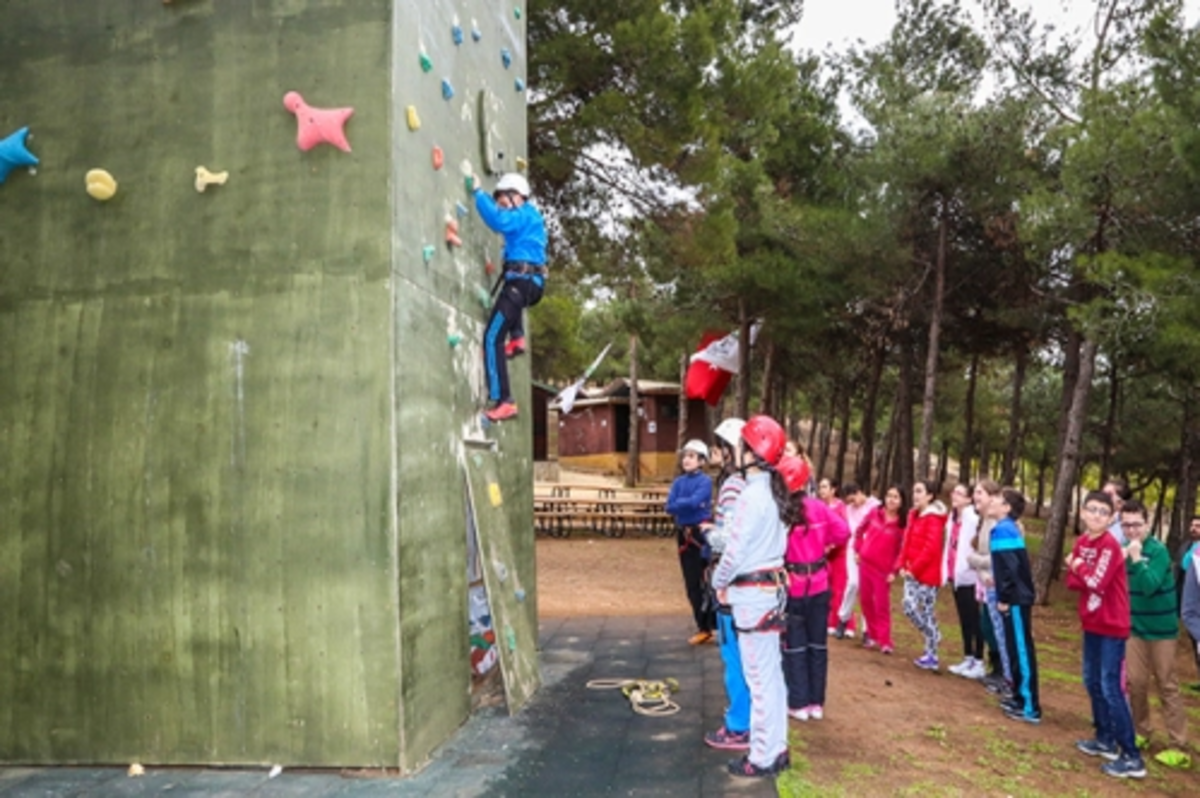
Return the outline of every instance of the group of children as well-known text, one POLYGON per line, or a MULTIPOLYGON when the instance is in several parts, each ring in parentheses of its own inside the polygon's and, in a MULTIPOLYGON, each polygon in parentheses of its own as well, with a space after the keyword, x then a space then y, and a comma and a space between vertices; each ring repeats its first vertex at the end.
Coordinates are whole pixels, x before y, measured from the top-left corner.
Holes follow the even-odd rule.
MULTIPOLYGON (((924 640, 917 668, 938 671, 941 635, 934 607, 941 586, 952 586, 965 657, 948 671, 980 682, 999 697, 1002 713, 1013 720, 1037 725, 1042 719, 1032 607, 1037 596, 1020 520, 1027 502, 1020 492, 983 479, 972 490, 961 484, 951 492, 949 508, 938 499, 936 485, 919 480, 908 495, 900 485, 888 488, 881 503, 852 483, 841 488, 843 500, 825 479, 811 496, 811 467, 803 457, 785 453, 786 434, 775 420, 761 415, 746 421, 728 418, 717 427, 713 449, 691 440, 683 452, 683 473, 672 486, 666 509, 676 517, 681 565, 697 628, 691 644, 707 643, 715 632, 725 669, 727 707, 722 727, 704 736, 710 747, 747 752, 729 763, 730 773, 747 777, 770 777, 788 767, 787 717, 805 721, 823 719, 829 658, 827 640, 861 634, 863 646, 892 655, 891 586, 898 576, 903 580, 903 611, 924 640), (712 482, 704 470, 709 460, 719 467, 716 503, 712 503, 712 482), (856 599, 862 610, 861 626, 853 616, 856 599)), ((1080 752, 1105 759, 1102 772, 1121 779, 1146 776, 1141 752, 1149 738, 1148 684, 1157 679, 1172 745, 1155 757, 1166 765, 1187 766, 1185 719, 1173 668, 1179 616, 1170 558, 1162 544, 1146 534, 1146 508, 1132 500, 1118 508, 1109 492, 1089 492, 1082 509, 1085 529, 1065 562, 1068 588, 1079 593, 1078 611, 1084 634, 1083 674, 1092 709, 1095 737, 1076 743, 1080 752)), ((1200 638, 1200 557, 1184 564, 1183 619, 1200 638)), ((1200 540, 1200 519, 1192 527, 1200 540)))

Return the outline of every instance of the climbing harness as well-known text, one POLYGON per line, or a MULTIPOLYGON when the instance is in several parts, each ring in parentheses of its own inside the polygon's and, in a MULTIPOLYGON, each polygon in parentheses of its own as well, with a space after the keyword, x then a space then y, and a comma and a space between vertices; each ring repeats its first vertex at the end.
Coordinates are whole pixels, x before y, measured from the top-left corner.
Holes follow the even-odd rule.
POLYGON ((662 680, 628 679, 594 679, 587 682, 586 687, 590 689, 620 689, 629 701, 634 712, 652 717, 672 715, 678 712, 680 708, 672 699, 672 695, 680 689, 677 679, 668 677, 662 680))

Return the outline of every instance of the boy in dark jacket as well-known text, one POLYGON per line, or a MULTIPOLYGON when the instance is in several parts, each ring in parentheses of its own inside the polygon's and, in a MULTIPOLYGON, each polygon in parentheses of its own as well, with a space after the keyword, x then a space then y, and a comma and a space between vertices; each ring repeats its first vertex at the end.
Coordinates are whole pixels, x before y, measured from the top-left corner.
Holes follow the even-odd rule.
POLYGON ((712 480, 703 470, 709 454, 707 446, 701 441, 691 440, 684 447, 681 454, 682 473, 671 485, 665 510, 675 518, 680 562, 686 590, 698 630, 688 641, 694 646, 712 641, 713 617, 706 607, 704 575, 710 555, 707 539, 700 524, 710 521, 712 516, 712 480))
POLYGON ((1013 684, 1012 698, 1001 705, 1005 715, 1012 719, 1034 724, 1040 723, 1041 717, 1036 651, 1032 631, 1032 606, 1036 598, 1030 563, 1024 539, 1017 522, 1024 510, 1026 503, 1024 496, 1013 488, 1004 488, 991 502, 987 514, 997 522, 991 532, 990 547, 998 608, 1002 616, 1006 646, 1009 653, 1013 684))

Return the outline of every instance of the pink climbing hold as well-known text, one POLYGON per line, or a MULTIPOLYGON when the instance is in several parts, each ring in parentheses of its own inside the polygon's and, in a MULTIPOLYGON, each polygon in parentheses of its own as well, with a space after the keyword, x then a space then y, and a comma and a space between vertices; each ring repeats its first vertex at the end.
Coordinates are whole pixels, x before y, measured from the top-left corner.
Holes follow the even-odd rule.
POLYGON ((459 247, 463 246, 463 242, 459 234, 459 226, 457 220, 451 218, 447 218, 446 223, 445 238, 448 246, 454 247, 455 246, 459 247))
POLYGON ((439 147, 435 146, 432 150, 432 159, 433 167, 436 171, 442 169, 444 164, 444 155, 443 150, 439 147))
POLYGON ((299 93, 292 91, 286 94, 283 99, 284 106, 296 116, 298 125, 297 145, 300 150, 307 151, 324 142, 350 153, 351 149, 345 134, 344 125, 354 112, 354 108, 338 108, 330 109, 314 108, 306 103, 299 93))

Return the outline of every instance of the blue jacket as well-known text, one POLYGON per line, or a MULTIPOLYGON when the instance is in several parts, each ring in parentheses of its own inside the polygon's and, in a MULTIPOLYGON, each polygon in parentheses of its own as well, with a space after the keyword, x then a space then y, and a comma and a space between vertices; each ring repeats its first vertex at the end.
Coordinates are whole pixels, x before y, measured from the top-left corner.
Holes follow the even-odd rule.
POLYGON ((698 470, 684 473, 675 479, 671 486, 666 503, 666 511, 675 517, 676 523, 681 526, 692 526, 712 518, 712 481, 708 475, 698 470))
POLYGON ((997 600, 1001 603, 1012 605, 1032 606, 1036 595, 1032 577, 1032 571, 1024 539, 1016 523, 1010 518, 1003 518, 993 527, 990 537, 990 548, 997 600))
MULTIPOLYGON (((478 212, 489 228, 503 236, 504 240, 503 262, 523 262, 535 265, 545 265, 547 241, 544 219, 535 206, 528 202, 517 208, 505 209, 500 207, 491 196, 478 187, 474 192, 475 204, 478 212)), ((509 275, 507 279, 532 279, 540 285, 545 281, 540 275, 515 275, 509 275)))

